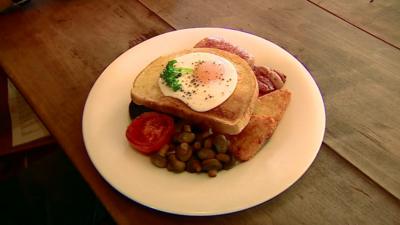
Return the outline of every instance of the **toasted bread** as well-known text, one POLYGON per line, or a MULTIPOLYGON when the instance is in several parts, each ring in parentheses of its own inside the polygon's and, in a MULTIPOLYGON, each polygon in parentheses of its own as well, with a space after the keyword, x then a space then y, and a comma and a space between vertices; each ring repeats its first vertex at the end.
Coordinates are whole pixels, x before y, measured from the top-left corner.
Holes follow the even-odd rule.
POLYGON ((277 90, 268 94, 258 98, 256 104, 253 114, 248 125, 244 128, 242 132, 237 135, 230 136, 231 146, 231 151, 236 158, 241 161, 246 161, 252 158, 272 136, 279 123, 283 116, 290 101, 291 93, 286 90, 277 90))
POLYGON ((194 48, 158 58, 151 63, 144 69, 140 73, 135 80, 131 92, 131 97, 133 102, 139 105, 143 105, 154 110, 174 115, 192 122, 201 124, 212 128, 216 132, 227 134, 237 134, 241 132, 244 127, 248 124, 258 95, 258 85, 254 74, 247 62, 238 56, 228 52, 216 49, 204 48, 194 48), (177 99, 163 95, 158 85, 159 77, 167 62, 177 57, 192 52, 206 52, 218 55, 227 59, 235 66, 238 74, 238 80, 237 85, 232 95, 224 102, 220 105, 206 112, 198 112, 194 111, 181 101, 177 99))

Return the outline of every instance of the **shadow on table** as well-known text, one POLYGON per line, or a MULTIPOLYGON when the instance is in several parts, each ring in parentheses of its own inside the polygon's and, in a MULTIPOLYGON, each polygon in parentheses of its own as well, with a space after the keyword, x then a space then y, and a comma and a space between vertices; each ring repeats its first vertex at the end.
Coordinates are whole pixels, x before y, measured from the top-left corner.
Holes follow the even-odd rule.
POLYGON ((38 151, 19 155, 14 155, 0 158, 0 224, 5 225, 28 225, 32 224, 49 225, 60 225, 65 224, 84 225, 102 225, 115 224, 111 218, 80 175, 61 150, 54 145, 38 151))

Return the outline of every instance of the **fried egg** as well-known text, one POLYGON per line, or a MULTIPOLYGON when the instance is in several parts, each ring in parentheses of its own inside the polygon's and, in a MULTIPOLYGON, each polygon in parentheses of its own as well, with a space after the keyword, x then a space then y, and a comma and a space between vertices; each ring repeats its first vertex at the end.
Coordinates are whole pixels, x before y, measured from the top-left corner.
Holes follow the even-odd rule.
POLYGON ((181 85, 181 89, 177 91, 173 91, 171 87, 167 86, 165 82, 161 77, 159 80, 159 86, 163 94, 180 100, 196 112, 204 112, 213 109, 221 104, 232 95, 237 85, 238 75, 234 65, 228 60, 220 56, 214 54, 203 52, 194 52, 174 58, 177 62, 175 65, 176 68, 191 68, 190 72, 181 74, 177 79, 181 85))

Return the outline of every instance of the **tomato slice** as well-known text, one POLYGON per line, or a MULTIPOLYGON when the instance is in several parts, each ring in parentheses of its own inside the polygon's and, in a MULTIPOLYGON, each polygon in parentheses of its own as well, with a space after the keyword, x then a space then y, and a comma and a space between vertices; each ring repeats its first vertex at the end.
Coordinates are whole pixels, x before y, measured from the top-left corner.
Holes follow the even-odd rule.
POLYGON ((145 154, 150 154, 157 151, 164 145, 170 142, 174 133, 174 123, 173 118, 167 115, 155 112, 145 112, 139 116, 134 119, 128 127, 126 131, 126 136, 133 148, 145 154))

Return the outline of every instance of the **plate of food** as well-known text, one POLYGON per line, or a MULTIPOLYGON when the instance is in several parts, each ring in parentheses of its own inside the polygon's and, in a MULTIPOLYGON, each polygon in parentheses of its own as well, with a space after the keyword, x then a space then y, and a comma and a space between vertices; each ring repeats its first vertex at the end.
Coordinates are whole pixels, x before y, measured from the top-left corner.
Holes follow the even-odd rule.
POLYGON ((173 214, 202 216, 226 214, 246 209, 265 202, 283 192, 302 176, 314 160, 322 143, 325 126, 325 114, 323 101, 318 88, 312 77, 302 64, 286 51, 272 42, 248 33, 229 29, 215 28, 194 28, 170 32, 149 39, 128 50, 112 62, 103 72, 92 87, 85 105, 82 124, 84 142, 91 161, 102 176, 117 190, 129 198, 148 207, 173 214))

